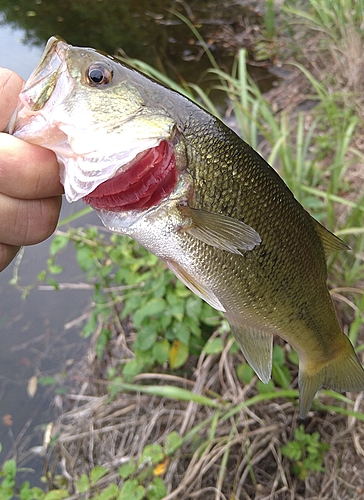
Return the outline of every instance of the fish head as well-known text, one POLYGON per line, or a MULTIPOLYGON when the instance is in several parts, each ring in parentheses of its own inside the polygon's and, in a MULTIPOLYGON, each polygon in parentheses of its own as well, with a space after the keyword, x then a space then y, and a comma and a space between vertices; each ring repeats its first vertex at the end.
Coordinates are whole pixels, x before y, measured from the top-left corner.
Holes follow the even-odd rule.
MULTIPOLYGON (((60 175, 67 200, 72 202, 89 195, 104 182, 114 179, 112 189, 107 185, 107 195, 101 187, 96 195, 85 200, 95 206, 98 198, 109 199, 111 210, 117 211, 121 206, 115 200, 115 179, 118 178, 118 186, 123 185, 130 190, 131 180, 136 175, 143 179, 148 172, 147 162, 152 160, 152 167, 155 163, 172 164, 173 149, 172 142, 175 136, 176 124, 166 109, 154 102, 153 91, 146 91, 145 84, 154 86, 151 81, 136 71, 122 64, 112 57, 92 49, 71 46, 59 37, 52 37, 48 42, 40 62, 27 81, 19 97, 19 103, 8 127, 10 133, 28 142, 41 145, 54 151, 60 164, 60 175), (121 174, 127 174, 125 180, 121 174)), ((133 195, 137 202, 143 194, 138 193, 133 195)), ((163 171, 159 176, 164 179, 163 171)))

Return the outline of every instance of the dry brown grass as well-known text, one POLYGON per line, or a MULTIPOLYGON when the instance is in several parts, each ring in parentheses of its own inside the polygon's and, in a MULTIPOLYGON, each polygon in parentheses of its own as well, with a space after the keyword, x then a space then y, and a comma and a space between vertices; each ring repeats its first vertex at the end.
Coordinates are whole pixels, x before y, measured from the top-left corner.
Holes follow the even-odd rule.
MULTIPOLYGON (((83 474, 88 475, 93 467, 101 465, 110 471, 97 483, 100 489, 111 483, 122 484, 117 469, 132 458, 138 459, 147 444, 161 444, 170 432, 176 431, 182 436, 190 435, 179 450, 172 455, 163 478, 168 490, 167 500, 201 499, 212 500, 242 499, 269 500, 333 499, 352 500, 363 498, 364 472, 364 424, 353 418, 321 411, 311 412, 304 422, 306 432, 319 431, 322 441, 330 443, 330 450, 325 454, 324 472, 310 473, 304 481, 293 474, 290 461, 280 453, 282 446, 293 439, 294 430, 301 424, 294 401, 280 400, 266 401, 243 410, 227 420, 220 419, 217 410, 191 402, 186 402, 135 393, 120 393, 110 402, 104 375, 104 365, 97 360, 92 347, 88 356, 76 371, 78 382, 74 393, 67 396, 70 409, 59 417, 56 426, 59 436, 49 463, 51 477, 60 472, 68 479, 72 499, 91 498, 91 494, 76 494, 76 481, 83 474), (216 427, 210 422, 215 413, 216 427), (199 426, 199 432, 192 433, 199 426)), ((236 376, 236 367, 242 360, 240 354, 231 354, 229 341, 221 355, 202 355, 189 366, 189 372, 174 376, 166 374, 142 374, 137 382, 173 385, 186 388, 198 394, 217 393, 229 407, 233 407, 256 394, 255 377, 249 385, 243 386, 236 376)), ((109 347, 109 365, 117 366, 125 353, 124 334, 116 335, 109 347)), ((355 402, 355 409, 364 411, 361 394, 355 402)))

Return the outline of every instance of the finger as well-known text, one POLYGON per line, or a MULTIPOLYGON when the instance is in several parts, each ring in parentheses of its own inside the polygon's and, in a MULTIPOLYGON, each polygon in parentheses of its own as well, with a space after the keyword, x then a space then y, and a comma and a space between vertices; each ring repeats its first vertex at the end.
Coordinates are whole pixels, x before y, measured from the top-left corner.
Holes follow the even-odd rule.
POLYGON ((7 134, 0 134, 0 193, 16 198, 31 199, 52 197, 63 193, 63 188, 59 179, 59 166, 55 154, 51 151, 40 146, 30 144, 15 137, 7 134))
POLYGON ((59 215, 61 204, 61 196, 42 199, 30 200, 22 200, 0 195, 0 211, 1 215, 0 234, 0 242, 10 245, 18 246, 35 244, 41 242, 52 234, 56 227, 59 215))
POLYGON ((0 243, 0 272, 4 270, 10 263, 14 258, 19 250, 20 247, 16 246, 8 245, 0 243))
POLYGON ((3 131, 8 123, 11 116, 17 105, 18 100, 18 96, 22 88, 24 82, 20 76, 10 70, 4 68, 0 68, 0 87, 1 103, 0 126, 0 130, 3 131))

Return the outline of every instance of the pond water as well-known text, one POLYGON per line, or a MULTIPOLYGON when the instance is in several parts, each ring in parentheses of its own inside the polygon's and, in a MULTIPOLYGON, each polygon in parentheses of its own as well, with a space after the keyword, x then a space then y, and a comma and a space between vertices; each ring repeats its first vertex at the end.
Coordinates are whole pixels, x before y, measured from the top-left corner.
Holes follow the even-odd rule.
MULTIPOLYGON (((58 34, 71 44, 94 47, 109 53, 116 53, 121 47, 128 56, 142 59, 164 70, 175 78, 201 83, 201 76, 208 64, 201 47, 185 24, 169 9, 175 9, 187 17, 198 27, 220 63, 228 67, 236 50, 236 36, 243 33, 245 25, 254 22, 261 14, 252 2, 229 2, 201 0, 188 2, 159 0, 118 1, 89 0, 84 2, 41 0, 17 0, 0 0, 0 44, 0 66, 10 68, 26 79, 37 64, 45 43, 50 36, 58 34), (247 8, 251 19, 246 21, 247 8)), ((16 268, 13 263, 0 276, 0 441, 3 446, 0 463, 11 457, 17 457, 19 465, 28 467, 24 477, 33 484, 38 484, 42 469, 43 458, 30 450, 41 446, 45 426, 53 417, 52 405, 62 403, 53 388, 40 387, 32 398, 27 394, 29 379, 49 376, 55 377, 60 392, 67 384, 67 369, 80 358, 89 343, 80 336, 81 322, 70 328, 66 326, 81 316, 88 308, 92 291, 67 289, 53 292, 34 289, 24 301, 18 288, 8 284, 16 268)), ((21 286, 34 283, 37 275, 44 267, 48 254, 49 240, 39 245, 25 249, 18 271, 21 286)), ((68 250, 59 258, 65 269, 58 281, 74 284, 85 280, 76 263, 72 251, 68 250)), ((64 204, 61 218, 81 208, 80 204, 70 205, 64 204)), ((77 224, 99 224, 99 219, 91 213, 77 224)))

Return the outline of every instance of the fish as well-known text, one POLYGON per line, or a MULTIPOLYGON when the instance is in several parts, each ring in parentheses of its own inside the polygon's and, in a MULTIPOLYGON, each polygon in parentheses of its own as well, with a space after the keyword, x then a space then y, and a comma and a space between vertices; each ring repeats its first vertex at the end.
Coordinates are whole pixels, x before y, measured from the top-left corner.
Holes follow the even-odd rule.
POLYGON ((53 150, 57 156, 66 199, 70 202, 82 199, 96 211, 104 225, 113 232, 129 236, 160 258, 188 288, 225 316, 245 358, 261 381, 267 383, 271 377, 273 340, 277 336, 290 344, 299 355, 299 411, 302 419, 308 414, 317 391, 325 386, 339 392, 364 390, 364 371, 349 339, 341 330, 327 286, 327 257, 334 252, 348 250, 348 246, 312 217, 301 205, 275 170, 252 148, 221 121, 187 98, 108 55, 91 48, 73 47, 59 37, 51 37, 39 63, 20 94, 17 108, 9 124, 8 131, 21 139, 53 150))

